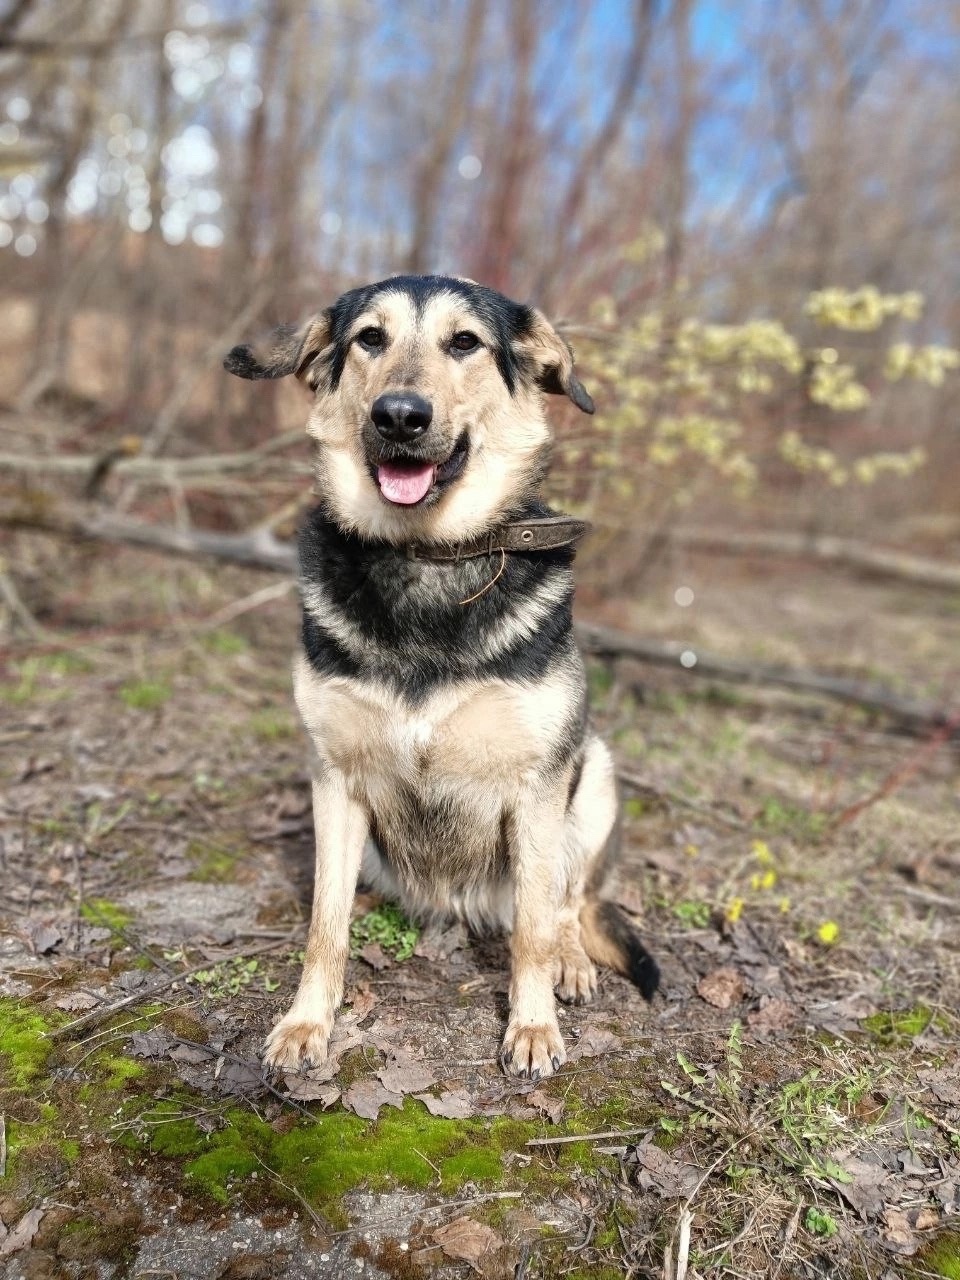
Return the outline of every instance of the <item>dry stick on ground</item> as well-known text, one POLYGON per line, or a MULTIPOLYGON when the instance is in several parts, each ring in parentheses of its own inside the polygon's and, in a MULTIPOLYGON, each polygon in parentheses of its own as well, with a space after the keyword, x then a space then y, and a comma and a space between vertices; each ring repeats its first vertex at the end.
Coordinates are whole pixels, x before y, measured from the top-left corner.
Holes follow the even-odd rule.
POLYGON ((133 1005, 158 994, 179 982, 187 982, 194 974, 210 968, 216 964, 227 962, 238 957, 247 958, 271 952, 293 944, 297 940, 293 936, 253 948, 243 948, 212 961, 208 960, 189 969, 172 975, 160 982, 145 987, 120 1000, 93 1010, 78 1019, 48 1032, 48 1038, 55 1040, 70 1037, 76 1032, 96 1024, 133 1005))
MULTIPOLYGON (((576 628, 577 639, 586 652, 610 659, 633 659, 645 663, 670 667, 696 678, 710 678, 739 683, 776 686, 796 692, 831 698, 888 715, 914 734, 949 725, 954 736, 958 728, 950 710, 900 697, 881 686, 837 676, 754 663, 737 662, 698 651, 693 668, 680 667, 680 656, 689 646, 645 640, 621 631, 595 625, 579 624, 576 628)), ((296 567, 296 549, 262 526, 237 534, 191 529, 177 529, 106 512, 92 511, 79 504, 65 504, 46 494, 27 492, 11 502, 0 518, 0 526, 39 530, 71 538, 82 536, 192 557, 209 556, 249 567, 293 574, 296 567)))

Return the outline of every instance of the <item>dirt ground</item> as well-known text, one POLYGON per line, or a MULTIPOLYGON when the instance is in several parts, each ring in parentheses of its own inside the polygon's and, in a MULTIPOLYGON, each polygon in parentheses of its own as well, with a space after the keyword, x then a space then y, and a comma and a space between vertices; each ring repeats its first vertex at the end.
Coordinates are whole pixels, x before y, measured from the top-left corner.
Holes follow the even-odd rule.
MULTIPOLYGON (((0 1018, 0 1274, 6 1277, 209 1277, 424 1276, 715 1279, 721 1277, 960 1277, 960 792, 956 743, 905 736, 881 717, 814 699, 714 683, 685 670, 591 666, 595 713, 616 750, 624 781, 624 859, 616 895, 641 917, 664 987, 649 1008, 626 982, 605 972, 596 1003, 560 1013, 572 1061, 540 1086, 505 1080, 494 1060, 506 1020, 507 956, 503 941, 470 939, 458 928, 418 935, 372 899, 361 896, 345 1006, 330 1067, 272 1083, 261 1078, 257 1046, 293 991, 308 909, 312 850, 305 749, 293 713, 288 670, 298 627, 295 597, 269 575, 24 535, 7 559, 43 633, 4 649, 0 695, 0 1018)), ((620 602, 592 603, 584 566, 584 617, 726 656, 856 675, 956 708, 960 600, 781 564, 688 557, 659 565, 620 602)))

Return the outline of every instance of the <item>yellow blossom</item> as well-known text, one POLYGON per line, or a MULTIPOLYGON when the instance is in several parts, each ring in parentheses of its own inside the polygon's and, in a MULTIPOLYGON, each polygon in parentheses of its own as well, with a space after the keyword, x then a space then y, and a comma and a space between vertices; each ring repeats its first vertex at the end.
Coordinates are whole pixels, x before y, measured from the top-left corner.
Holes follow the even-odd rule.
POLYGON ((837 941, 840 932, 839 927, 835 921, 827 921, 818 926, 816 933, 818 940, 825 945, 832 945, 837 941))
POLYGON ((743 898, 739 897, 734 897, 729 903, 725 911, 725 919, 730 923, 736 923, 741 917, 745 903, 743 898))

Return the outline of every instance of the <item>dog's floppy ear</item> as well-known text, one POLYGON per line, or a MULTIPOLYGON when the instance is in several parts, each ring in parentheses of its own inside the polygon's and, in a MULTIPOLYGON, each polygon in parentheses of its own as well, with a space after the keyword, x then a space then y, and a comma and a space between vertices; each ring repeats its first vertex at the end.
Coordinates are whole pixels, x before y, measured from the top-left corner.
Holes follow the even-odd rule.
POLYGON ((582 412, 593 414, 595 410, 594 402, 574 372, 574 358, 572 348, 557 333, 540 311, 531 309, 531 324, 521 340, 521 345, 525 355, 532 359, 535 365, 537 382, 543 391, 553 394, 566 394, 582 412))
POLYGON ((246 344, 235 346, 225 357, 223 363, 225 370, 237 376, 250 380, 280 378, 293 373, 299 377, 310 363, 330 342, 330 312, 323 312, 299 326, 283 325, 274 330, 268 339, 253 346, 246 344))

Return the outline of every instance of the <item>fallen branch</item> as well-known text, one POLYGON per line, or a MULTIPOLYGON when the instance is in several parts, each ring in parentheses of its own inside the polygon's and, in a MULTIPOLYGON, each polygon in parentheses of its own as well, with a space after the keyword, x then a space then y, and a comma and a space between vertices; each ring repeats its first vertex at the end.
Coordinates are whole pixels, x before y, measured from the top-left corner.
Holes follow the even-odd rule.
POLYGON ((877 547, 855 540, 823 535, 782 532, 745 532, 705 529, 676 529, 663 536, 667 544, 688 549, 720 554, 778 556, 813 560, 852 569, 875 576, 895 579, 942 589, 960 589, 960 566, 902 551, 877 547))
POLYGON ((642 640, 623 632, 589 624, 580 624, 577 629, 578 639, 583 649, 598 656, 609 658, 631 658, 641 662, 675 668, 690 676, 721 679, 729 682, 779 687, 796 692, 826 697, 887 714, 913 732, 927 731, 949 725, 953 719, 948 709, 900 697, 876 684, 810 671, 752 663, 738 662, 696 651, 694 665, 688 667, 681 664, 681 655, 692 652, 687 645, 642 640))
MULTIPOLYGON (((677 643, 645 640, 621 631, 590 624, 576 626, 577 640, 586 652, 609 659, 627 659, 672 668, 685 675, 760 686, 772 686, 836 700, 888 715, 909 731, 919 733, 954 725, 954 712, 947 708, 903 698, 876 684, 810 671, 735 661, 696 651, 694 666, 684 666, 680 658, 690 647, 677 643)), ((208 556, 247 567, 292 574, 296 571, 296 552, 292 544, 279 539, 264 525, 238 534, 163 526, 76 506, 67 506, 28 494, 20 505, 0 515, 0 526, 38 530, 72 538, 87 537, 190 557, 208 556)))

